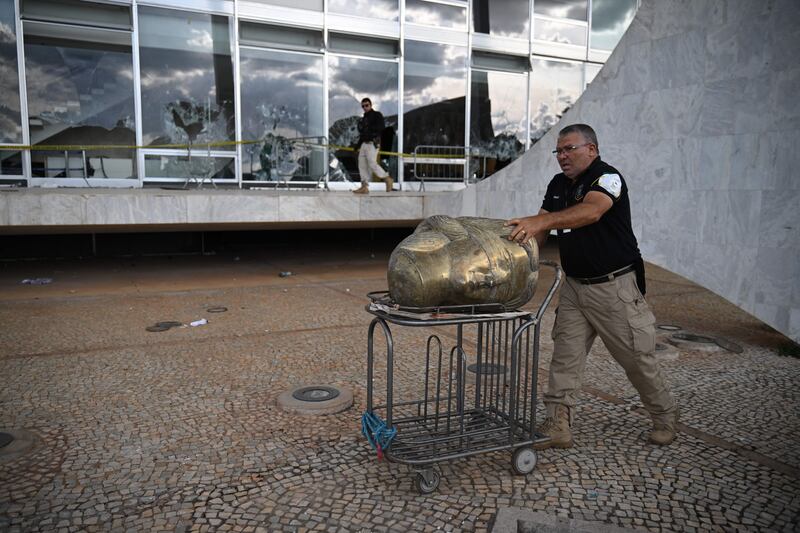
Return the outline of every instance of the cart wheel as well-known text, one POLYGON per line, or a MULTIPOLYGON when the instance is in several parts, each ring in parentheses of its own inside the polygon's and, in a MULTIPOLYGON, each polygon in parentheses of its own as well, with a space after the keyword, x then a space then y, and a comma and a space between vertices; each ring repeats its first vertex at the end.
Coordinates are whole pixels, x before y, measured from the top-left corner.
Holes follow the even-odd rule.
POLYGON ((434 492, 438 487, 440 480, 440 474, 435 470, 431 470, 429 473, 427 479, 425 474, 418 471, 415 481, 416 489, 422 494, 429 494, 434 492))
POLYGON ((512 457, 512 467, 515 473, 521 475, 526 475, 533 471, 537 463, 537 456, 535 450, 530 447, 520 447, 515 450, 512 457))

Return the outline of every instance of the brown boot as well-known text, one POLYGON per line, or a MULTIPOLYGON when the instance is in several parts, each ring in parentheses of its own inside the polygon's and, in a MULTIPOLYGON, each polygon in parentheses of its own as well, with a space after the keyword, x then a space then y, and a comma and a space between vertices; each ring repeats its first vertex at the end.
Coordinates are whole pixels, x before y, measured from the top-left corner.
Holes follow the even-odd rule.
POLYGON ((653 419, 654 428, 648 437, 648 441, 653 444, 660 445, 668 445, 673 442, 676 437, 677 429, 677 425, 679 414, 676 409, 675 414, 653 419))
POLYGON ((393 189, 394 180, 389 176, 388 176, 383 180, 385 180, 386 190, 386 192, 391 192, 393 189))
POLYGON ((557 404, 553 417, 547 417, 544 423, 537 428, 537 432, 550 437, 549 441, 533 445, 535 449, 542 450, 550 448, 569 448, 573 446, 573 441, 570 426, 570 408, 562 404, 557 404))
POLYGON ((369 187, 367 183, 363 181, 359 189, 353 190, 354 195, 355 194, 368 194, 369 192, 369 187))

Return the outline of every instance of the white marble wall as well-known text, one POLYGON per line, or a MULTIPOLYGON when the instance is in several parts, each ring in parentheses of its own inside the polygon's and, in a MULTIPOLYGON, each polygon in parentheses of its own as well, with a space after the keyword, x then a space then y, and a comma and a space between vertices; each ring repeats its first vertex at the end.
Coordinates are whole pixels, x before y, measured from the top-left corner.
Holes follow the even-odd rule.
POLYGON ((404 223, 412 224, 421 219, 425 211, 426 195, 417 193, 354 195, 350 192, 298 191, 199 190, 173 191, 154 189, 100 189, 89 191, 78 189, 32 189, 0 190, 0 232, 14 233, 24 229, 46 231, 50 228, 68 227, 83 231, 101 231, 104 227, 145 225, 153 226, 196 225, 223 227, 263 225, 312 223, 318 225, 329 223, 360 223, 366 225, 404 223))
POLYGON ((467 213, 474 197, 474 214, 506 218, 537 212, 547 181, 559 170, 551 153, 558 129, 569 123, 590 123, 598 132, 602 156, 625 174, 631 193, 634 226, 644 258, 709 288, 800 343, 800 125, 800 2, 793 0, 644 0, 628 31, 596 79, 555 128, 518 161, 478 186, 469 199, 463 193, 449 203, 467 213))

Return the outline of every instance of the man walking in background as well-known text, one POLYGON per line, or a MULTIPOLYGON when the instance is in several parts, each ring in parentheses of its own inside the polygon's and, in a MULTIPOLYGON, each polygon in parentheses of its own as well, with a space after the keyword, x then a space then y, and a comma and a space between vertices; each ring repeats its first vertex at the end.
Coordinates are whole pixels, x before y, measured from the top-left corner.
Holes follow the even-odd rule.
POLYGON ((381 135, 385 126, 384 116, 372 108, 372 101, 368 98, 362 98, 361 105, 364 113, 358 124, 359 140, 358 166, 361 182, 360 188, 352 191, 357 194, 369 194, 369 183, 373 174, 385 181, 387 193, 392 190, 394 181, 391 177, 377 162, 378 151, 381 135))

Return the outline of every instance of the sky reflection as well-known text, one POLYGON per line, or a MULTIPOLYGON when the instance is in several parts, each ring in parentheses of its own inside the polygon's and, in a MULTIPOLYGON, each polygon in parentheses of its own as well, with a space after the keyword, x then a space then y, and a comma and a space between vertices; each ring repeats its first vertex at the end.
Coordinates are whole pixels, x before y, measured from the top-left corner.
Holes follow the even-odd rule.
POLYGON ((22 143, 22 136, 19 90, 19 81, 17 63, 16 36, 14 22, 14 2, 0 2, 0 93, 2 97, 0 101, 0 142, 7 143, 22 143))
POLYGON ((398 0, 329 0, 328 9, 330 13, 335 13, 393 21, 398 20, 398 0))

